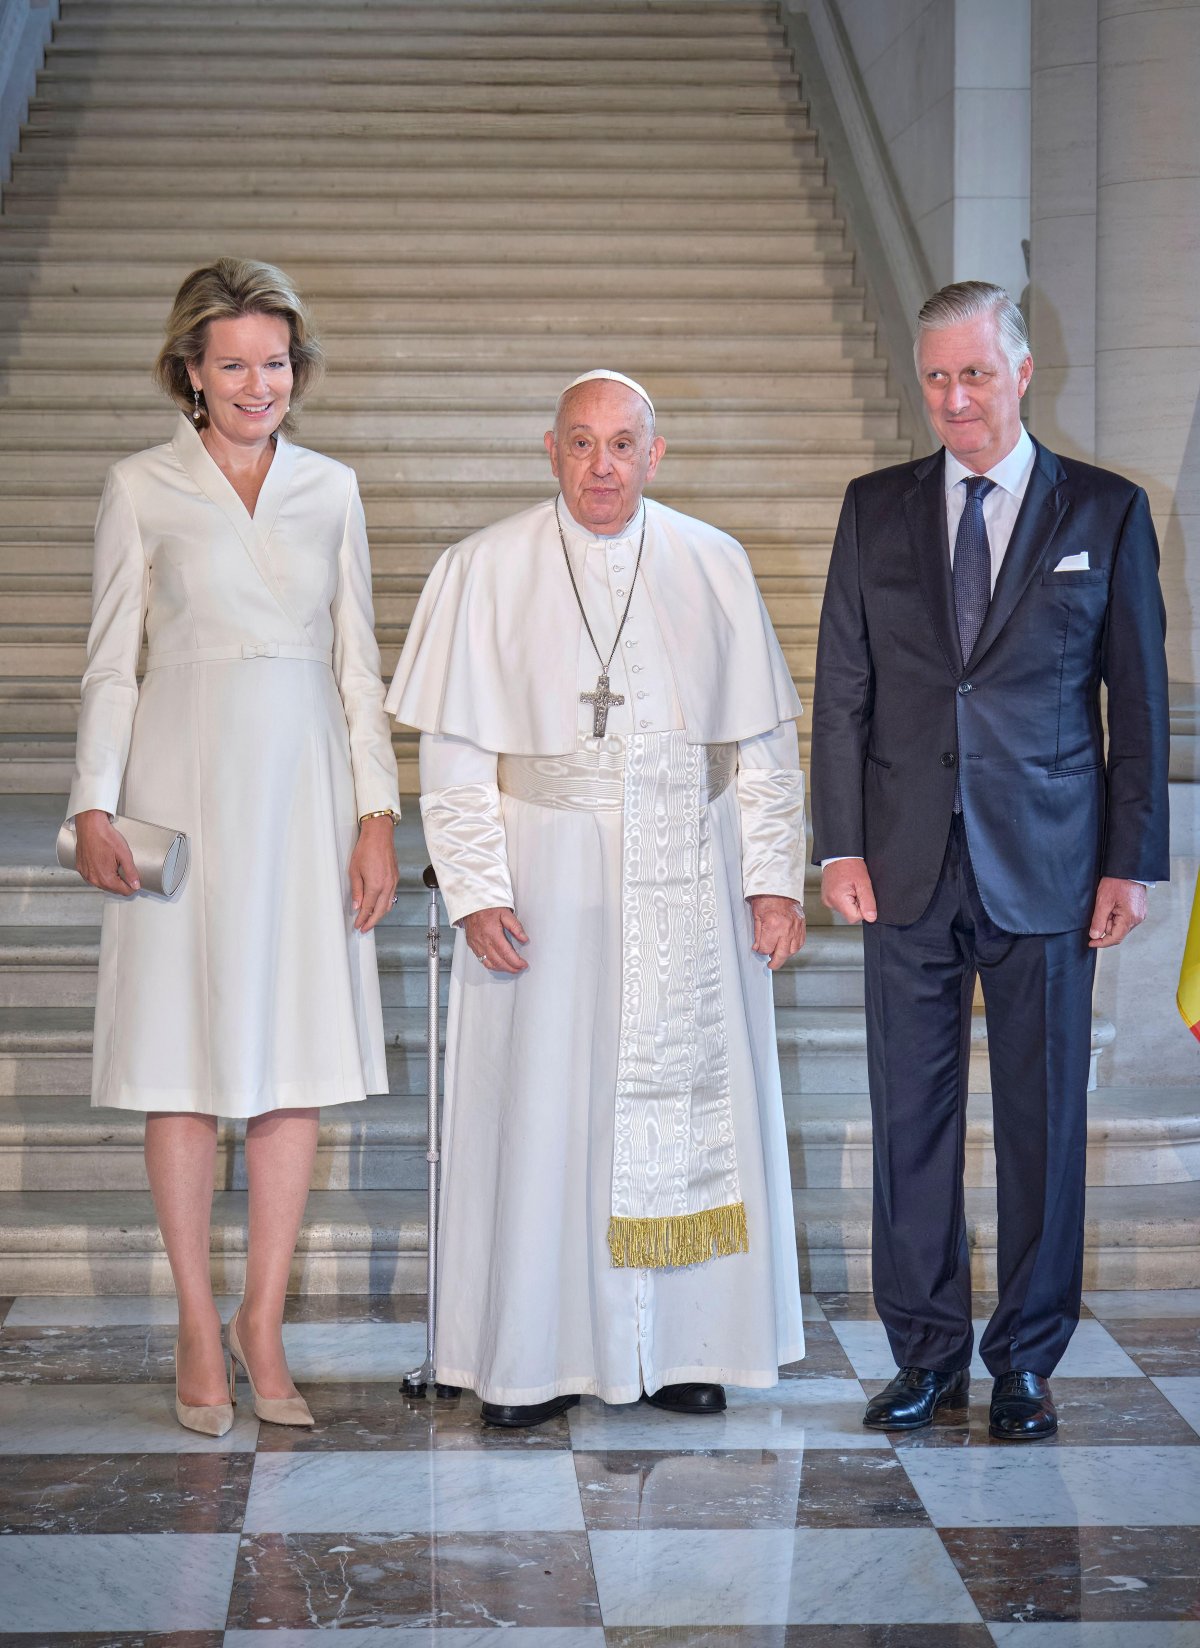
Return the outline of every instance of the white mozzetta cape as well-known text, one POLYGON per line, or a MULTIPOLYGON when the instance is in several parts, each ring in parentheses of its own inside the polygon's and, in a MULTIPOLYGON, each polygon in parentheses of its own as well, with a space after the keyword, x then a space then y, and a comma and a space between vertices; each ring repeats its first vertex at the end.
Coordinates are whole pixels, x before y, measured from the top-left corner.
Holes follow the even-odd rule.
MULTIPOLYGON (((577 749, 579 707, 576 684, 582 623, 563 560, 553 500, 548 500, 476 533, 444 552, 433 570, 420 599, 385 707, 399 721, 423 731, 467 739, 483 748, 515 755, 564 755, 577 749)), ((689 743, 730 743, 757 736, 802 713, 800 702, 741 544, 712 526, 646 499, 646 539, 640 575, 664 640, 689 743)))

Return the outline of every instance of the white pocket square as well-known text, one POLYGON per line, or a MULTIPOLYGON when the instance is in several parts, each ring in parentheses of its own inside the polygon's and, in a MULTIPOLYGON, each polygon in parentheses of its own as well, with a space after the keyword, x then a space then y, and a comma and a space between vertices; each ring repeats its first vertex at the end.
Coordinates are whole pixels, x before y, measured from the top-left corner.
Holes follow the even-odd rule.
POLYGON ((1064 557, 1055 566, 1054 571, 1059 572, 1090 570, 1089 556, 1087 552, 1078 552, 1064 557))

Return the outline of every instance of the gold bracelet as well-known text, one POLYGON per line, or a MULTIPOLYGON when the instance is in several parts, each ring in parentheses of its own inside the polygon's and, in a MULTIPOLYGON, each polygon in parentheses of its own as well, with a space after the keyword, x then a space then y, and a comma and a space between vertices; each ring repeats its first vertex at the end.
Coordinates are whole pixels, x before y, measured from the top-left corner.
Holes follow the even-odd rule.
POLYGON ((359 820, 360 824, 368 819, 385 817, 391 819, 394 825, 399 822, 399 816, 393 809, 381 809, 383 810, 372 811, 359 816, 359 820))

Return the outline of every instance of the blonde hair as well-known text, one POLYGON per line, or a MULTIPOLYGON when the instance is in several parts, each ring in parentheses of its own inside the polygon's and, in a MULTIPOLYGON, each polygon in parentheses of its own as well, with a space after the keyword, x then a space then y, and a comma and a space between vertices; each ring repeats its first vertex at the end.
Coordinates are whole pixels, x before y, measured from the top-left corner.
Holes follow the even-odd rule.
MULTIPOLYGON (((188 274, 179 289, 166 324, 166 336, 154 367, 154 379, 163 392, 190 416, 194 409, 194 394, 186 366, 204 357, 210 322, 256 314, 275 316, 287 323, 290 336, 289 354, 293 372, 292 405, 294 409, 319 379, 323 366, 323 351, 311 328, 308 311, 291 280, 276 266, 253 260, 223 257, 188 274)), ((208 419, 202 392, 196 428, 206 428, 208 419)), ((291 410, 280 425, 286 435, 294 430, 291 410)))

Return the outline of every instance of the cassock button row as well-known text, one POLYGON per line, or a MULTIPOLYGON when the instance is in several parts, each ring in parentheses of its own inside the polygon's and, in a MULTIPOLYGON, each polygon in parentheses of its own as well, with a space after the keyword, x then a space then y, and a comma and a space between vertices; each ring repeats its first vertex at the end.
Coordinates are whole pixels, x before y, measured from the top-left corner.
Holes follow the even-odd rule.
POLYGON ((622 589, 617 589, 615 592, 618 597, 622 597, 625 595, 625 591, 622 589))
POLYGON ((635 640, 631 639, 627 639, 624 644, 627 649, 631 648, 637 644, 635 640))
POLYGON ((644 691, 639 691, 637 695, 639 700, 643 700, 647 697, 647 693, 644 691))
POLYGON ((642 670, 642 666, 634 665, 632 668, 634 673, 640 673, 642 670))
POLYGON ((640 722, 641 727, 645 728, 649 726, 649 721, 646 719, 642 719, 640 722))

